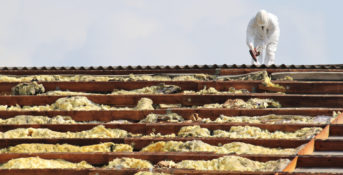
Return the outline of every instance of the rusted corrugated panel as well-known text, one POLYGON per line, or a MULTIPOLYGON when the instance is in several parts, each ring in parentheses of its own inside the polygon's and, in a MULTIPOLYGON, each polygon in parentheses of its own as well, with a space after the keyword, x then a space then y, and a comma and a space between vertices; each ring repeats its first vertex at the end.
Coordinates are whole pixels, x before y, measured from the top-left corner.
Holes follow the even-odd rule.
POLYGON ((110 74, 139 73, 176 73, 174 72, 183 73, 205 73, 214 74, 218 71, 215 69, 254 69, 252 70, 266 69, 270 70, 277 69, 281 70, 294 69, 305 69, 309 70, 314 69, 333 69, 331 70, 343 69, 343 64, 313 65, 287 65, 283 64, 279 65, 268 65, 270 66, 262 65, 248 65, 244 64, 240 65, 232 64, 234 65, 229 65, 225 64, 221 65, 213 64, 215 65, 186 65, 164 66, 159 65, 153 66, 143 66, 139 65, 135 66, 113 66, 83 67, 73 67, 75 66, 67 67, 4 67, 0 67, 0 74, 28 74, 47 74, 51 73, 58 74, 71 74, 75 73, 80 74, 110 74))
POLYGON ((245 65, 247 64, 238 65, 234 64, 230 65, 225 64, 221 65, 214 64, 212 65, 185 65, 165 66, 161 65, 151 66, 143 66, 139 65, 135 66, 128 65, 130 66, 104 66, 92 67, 94 66, 86 67, 83 66, 79 67, 73 67, 75 66, 67 67, 44 67, 46 66, 40 67, 0 67, 0 71, 7 70, 151 70, 172 69, 201 69, 232 68, 238 69, 251 68, 255 68, 259 69, 262 68, 293 69, 343 69, 343 64, 330 64, 324 65, 326 64, 310 65, 292 65, 294 64, 288 65, 283 64, 279 65, 245 65))

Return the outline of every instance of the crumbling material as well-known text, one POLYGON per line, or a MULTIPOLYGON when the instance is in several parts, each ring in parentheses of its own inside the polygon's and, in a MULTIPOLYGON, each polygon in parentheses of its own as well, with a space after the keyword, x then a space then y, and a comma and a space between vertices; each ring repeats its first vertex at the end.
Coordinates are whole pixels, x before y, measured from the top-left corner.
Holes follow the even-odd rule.
POLYGON ((129 168, 142 169, 149 168, 153 168, 153 166, 150 162, 145 160, 132 158, 128 158, 124 157, 125 158, 118 158, 114 159, 111 161, 109 163, 105 168, 111 168, 118 169, 129 168))
POLYGON ((139 123, 150 123, 167 122, 183 122, 184 120, 185 119, 181 116, 175 113, 163 114, 152 114, 154 113, 147 115, 146 118, 142 119, 139 123))
POLYGON ((240 154, 275 154, 292 155, 296 153, 297 149, 288 148, 284 149, 278 148, 268 148, 245 143, 241 142, 233 142, 225 144, 221 146, 216 146, 205 143, 199 140, 195 140, 191 141, 184 142, 178 141, 160 141, 149 145, 143 148, 140 152, 213 152, 219 154, 233 154, 231 153, 240 154))
POLYGON ((21 144, 14 146, 13 146, 6 148, 0 149, 0 153, 43 153, 50 152, 48 153, 55 152, 132 152, 133 150, 132 146, 125 144, 115 144, 111 142, 105 142, 105 143, 83 146, 79 146, 67 144, 47 144, 31 143, 21 144))
POLYGON ((284 115, 268 114, 270 115, 258 116, 229 116, 221 115, 217 118, 214 120, 207 118, 200 119, 201 122, 208 123, 255 123, 276 124, 295 124, 293 123, 301 124, 299 123, 306 124, 326 124, 333 120, 334 120, 335 117, 327 116, 318 116, 312 117, 314 116, 293 115, 284 115))
POLYGON ((212 87, 206 88, 208 87, 204 87, 203 89, 199 91, 186 90, 182 93, 187 94, 196 94, 200 95, 215 94, 244 94, 249 93, 249 91, 245 89, 235 89, 234 87, 230 87, 229 90, 225 91, 219 91, 212 87))
POLYGON ((106 82, 111 81, 118 81, 122 82, 131 81, 207 81, 215 79, 215 76, 207 74, 158 74, 154 75, 150 74, 131 74, 127 75, 29 75, 25 76, 9 75, 0 75, 0 82, 29 82, 33 81, 46 82, 57 82, 61 81, 70 82, 84 82, 97 81, 95 82, 104 81, 106 82))
POLYGON ((218 137, 239 138, 243 138, 266 139, 309 139, 313 137, 323 129, 319 127, 305 127, 295 131, 296 132, 289 132, 277 131, 271 132, 268 130, 257 127, 249 126, 231 126, 230 131, 219 130, 214 130, 212 134, 209 129, 200 127, 199 125, 195 125, 191 126, 185 126, 180 129, 178 133, 178 137, 218 137))
POLYGON ((54 117, 51 118, 47 116, 42 116, 24 115, 18 115, 14 117, 6 119, 0 119, 0 124, 73 124, 78 123, 69 116, 64 116, 58 115, 54 117))
POLYGON ((245 101, 241 99, 229 99, 223 104, 215 103, 211 104, 207 104, 200 106, 193 106, 193 108, 225 108, 234 109, 238 108, 251 109, 255 109, 274 108, 281 108, 281 104, 278 102, 272 99, 264 99, 256 98, 252 98, 247 101, 245 101))
POLYGON ((41 84, 39 84, 35 81, 31 82, 25 83, 20 83, 17 85, 11 88, 12 94, 13 95, 35 95, 40 94, 45 92, 45 89, 43 85, 41 84))
POLYGON ((144 171, 140 171, 134 174, 135 175, 172 175, 170 174, 164 173, 160 172, 162 173, 158 172, 152 172, 144 171))
POLYGON ((295 131, 296 132, 287 132, 279 131, 271 132, 265 129, 262 129, 258 127, 246 126, 232 126, 229 131, 219 130, 214 130, 213 132, 213 136, 216 137, 240 138, 245 138, 266 139, 308 139, 312 138, 322 130, 322 128, 318 127, 305 127, 295 131))
MULTIPOLYGON (((9 130, 5 132, 0 132, 0 138, 123 138, 132 136, 133 134, 121 129, 116 129, 106 128, 102 125, 99 125, 89 130, 86 130, 78 132, 61 132, 55 131, 45 128, 19 128, 11 130, 9 130)), ((140 134, 135 134, 138 135, 140 134)))
POLYGON ((124 90, 114 89, 112 93, 113 94, 117 95, 122 94, 126 95, 129 94, 173 94, 181 92, 181 88, 179 86, 173 85, 167 85, 163 83, 160 84, 155 86, 148 86, 143 88, 131 90, 124 90))
MULTIPOLYGON (((285 168, 290 161, 291 160, 285 159, 281 159, 273 161, 263 162, 255 161, 245 158, 237 156, 224 156, 217 159, 207 160, 184 160, 175 164, 172 160, 169 164, 173 165, 174 164, 176 169, 177 168, 182 168, 200 170, 204 170, 227 171, 253 171, 258 172, 269 171, 274 172, 283 170, 284 166, 285 168)), ((166 160, 164 164, 168 164, 166 160)))
POLYGON ((267 78, 266 76, 262 82, 262 86, 259 86, 259 88, 265 90, 275 92, 286 92, 286 88, 285 87, 278 84, 276 84, 272 82, 270 77, 268 75, 267 78))
POLYGON ((255 71, 257 72, 252 72, 247 74, 233 75, 218 76, 217 79, 217 80, 221 80, 225 81, 230 80, 262 80, 266 77, 268 77, 268 75, 267 71, 255 71))
POLYGON ((86 97, 82 96, 74 96, 70 97, 64 97, 57 99, 54 103, 50 105, 30 106, 24 106, 22 107, 18 105, 14 106, 0 105, 0 110, 14 111, 22 111, 20 110, 26 111, 30 110, 37 111, 42 111, 63 110, 69 111, 74 110, 149 110, 153 110, 154 109, 152 105, 152 100, 148 98, 142 98, 138 101, 137 106, 133 108, 129 107, 115 107, 107 105, 101 104, 97 104, 91 101, 86 97))
POLYGON ((19 158, 13 159, 5 163, 0 166, 0 169, 60 169, 73 168, 82 169, 89 168, 93 168, 93 166, 89 164, 85 161, 82 161, 78 163, 74 163, 67 161, 59 159, 44 159, 37 157, 28 157, 26 158, 19 158))

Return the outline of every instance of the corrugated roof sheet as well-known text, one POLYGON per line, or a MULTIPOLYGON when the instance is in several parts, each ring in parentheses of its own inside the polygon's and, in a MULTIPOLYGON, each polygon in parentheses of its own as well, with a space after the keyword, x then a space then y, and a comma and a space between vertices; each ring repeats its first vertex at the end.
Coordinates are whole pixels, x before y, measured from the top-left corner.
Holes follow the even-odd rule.
POLYGON ((343 64, 311 65, 287 65, 283 64, 279 65, 272 65, 268 66, 264 65, 245 65, 247 64, 237 65, 238 64, 229 65, 225 64, 221 65, 213 64, 215 65, 186 65, 164 66, 143 66, 139 65, 135 66, 104 66, 92 67, 94 66, 86 67, 73 67, 75 66, 67 67, 45 67, 47 66, 39 67, 0 67, 0 71, 13 70, 150 70, 173 69, 206 69, 227 68, 231 69, 252 68, 264 68, 293 69, 343 69, 343 64))

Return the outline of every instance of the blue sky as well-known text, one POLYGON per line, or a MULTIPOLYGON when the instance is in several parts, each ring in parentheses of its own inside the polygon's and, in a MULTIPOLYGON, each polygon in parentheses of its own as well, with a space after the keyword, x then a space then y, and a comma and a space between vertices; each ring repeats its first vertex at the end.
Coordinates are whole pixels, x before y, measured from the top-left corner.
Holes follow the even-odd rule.
POLYGON ((276 55, 276 64, 342 64, 342 48, 341 44, 343 27, 342 20, 343 13, 341 9, 343 1, 335 0, 326 1, 322 0, 258 0, 254 1, 240 0, 81 0, 0 0, 0 50, 1 66, 76 66, 141 65, 169 65, 202 64, 250 64, 250 57, 245 41, 246 26, 250 18, 254 16, 259 9, 264 9, 278 16, 281 32, 279 45, 276 55))

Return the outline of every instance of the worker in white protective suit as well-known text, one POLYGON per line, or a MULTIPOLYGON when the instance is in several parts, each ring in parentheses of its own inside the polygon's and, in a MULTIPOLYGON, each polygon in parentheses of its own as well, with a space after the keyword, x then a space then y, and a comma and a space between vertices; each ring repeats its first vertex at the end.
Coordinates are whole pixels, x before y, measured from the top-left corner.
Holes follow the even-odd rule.
POLYGON ((274 15, 265 11, 266 10, 260 10, 255 17, 251 19, 248 25, 247 30, 247 34, 246 41, 250 51, 249 51, 253 59, 251 63, 257 65, 262 64, 270 65, 274 64, 275 58, 275 52, 276 52, 279 39, 280 31, 278 22, 278 18, 274 15), (264 56, 264 61, 263 59, 264 56))

